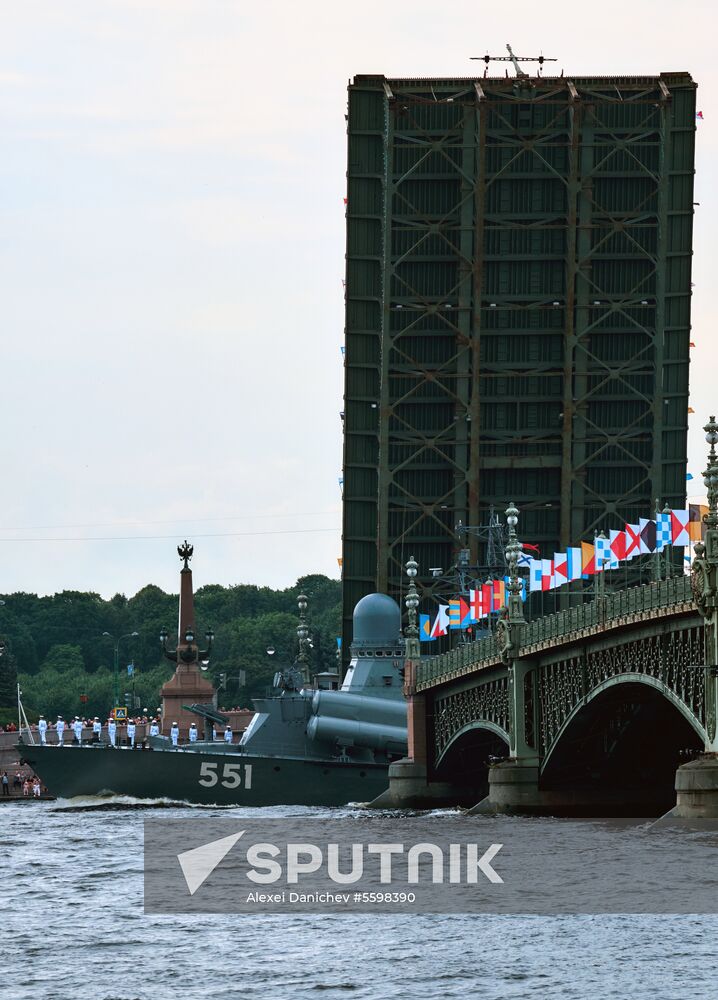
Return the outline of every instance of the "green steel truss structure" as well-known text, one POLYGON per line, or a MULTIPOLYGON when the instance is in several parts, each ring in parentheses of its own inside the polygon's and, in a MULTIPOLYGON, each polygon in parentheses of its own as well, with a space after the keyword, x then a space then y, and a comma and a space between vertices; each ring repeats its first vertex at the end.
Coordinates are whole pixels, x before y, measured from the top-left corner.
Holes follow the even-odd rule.
MULTIPOLYGON (((375 588, 399 596, 404 562, 413 554, 426 590, 432 591, 431 567, 450 567, 461 542, 454 526, 484 524, 491 504, 502 511, 510 499, 520 507, 522 539, 539 545, 545 556, 608 528, 651 514, 654 498, 682 507, 685 501, 696 85, 686 72, 656 77, 411 79, 358 76, 349 87, 348 138, 343 565, 345 638, 351 634, 351 612, 357 600, 375 588)), ((472 562, 482 561, 479 539, 469 536, 472 562)))

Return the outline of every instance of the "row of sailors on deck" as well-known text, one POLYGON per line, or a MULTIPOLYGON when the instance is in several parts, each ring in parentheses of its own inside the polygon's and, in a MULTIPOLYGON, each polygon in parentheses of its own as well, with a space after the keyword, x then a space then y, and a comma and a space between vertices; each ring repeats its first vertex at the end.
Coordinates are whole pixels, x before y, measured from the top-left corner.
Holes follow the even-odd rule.
MULTIPOLYGON (((68 728, 62 716, 58 716, 54 727, 57 734, 57 743, 60 747, 64 746, 64 736, 66 728, 71 729, 78 744, 82 744, 83 722, 77 716, 68 728)), ((117 745, 117 721, 111 717, 106 722, 108 741, 113 748, 117 745)), ((129 745, 134 749, 136 741, 136 723, 130 718, 126 725, 126 735, 129 745)), ((46 736, 49 724, 41 714, 37 727, 42 745, 46 745, 46 736)), ((103 725, 96 716, 92 724, 94 742, 99 742, 101 738, 103 725)), ((160 725, 157 717, 150 721, 148 735, 152 737, 160 736, 160 725)), ((171 724, 170 735, 173 746, 178 746, 180 730, 176 721, 171 724)), ((189 730, 189 743, 195 743, 198 738, 197 724, 191 723, 189 730)), ((223 736, 224 742, 232 744, 233 734, 231 726, 227 724, 223 736)))
MULTIPOLYGON (((215 740, 223 738, 225 743, 231 744, 233 740, 233 734, 231 726, 227 724, 222 738, 215 732, 214 736, 215 740)), ((170 732, 170 735, 173 746, 177 746, 179 738, 179 728, 177 722, 173 722, 170 732)), ((198 731, 195 723, 191 723, 189 730, 189 739, 190 743, 195 743, 198 739, 198 731)))

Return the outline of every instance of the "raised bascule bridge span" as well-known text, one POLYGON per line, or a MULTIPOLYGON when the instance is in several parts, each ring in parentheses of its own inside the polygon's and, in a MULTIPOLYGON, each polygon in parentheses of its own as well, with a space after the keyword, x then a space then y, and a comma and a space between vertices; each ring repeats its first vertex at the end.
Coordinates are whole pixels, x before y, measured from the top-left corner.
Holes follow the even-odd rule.
POLYGON ((496 633, 439 655, 407 661, 406 693, 410 700, 409 758, 393 766, 390 795, 394 805, 460 804, 507 812, 646 815, 663 813, 675 804, 675 769, 698 753, 707 742, 704 656, 705 625, 693 599, 690 578, 681 577, 630 588, 531 622, 500 624, 496 633))

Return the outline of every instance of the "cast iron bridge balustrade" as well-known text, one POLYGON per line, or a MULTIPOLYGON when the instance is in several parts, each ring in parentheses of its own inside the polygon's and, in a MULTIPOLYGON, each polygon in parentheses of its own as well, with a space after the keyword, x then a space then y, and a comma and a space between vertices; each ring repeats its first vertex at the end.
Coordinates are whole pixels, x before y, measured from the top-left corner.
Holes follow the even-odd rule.
POLYGON ((678 709, 701 739, 705 739, 706 723, 704 670, 694 668, 704 662, 704 625, 693 599, 689 578, 683 577, 627 589, 522 625, 512 625, 508 642, 502 632, 425 659, 416 665, 412 693, 425 695, 429 765, 435 770, 458 737, 473 729, 482 729, 504 739, 513 754, 534 756, 542 769, 575 715, 596 696, 614 685, 639 683, 653 687, 678 709))

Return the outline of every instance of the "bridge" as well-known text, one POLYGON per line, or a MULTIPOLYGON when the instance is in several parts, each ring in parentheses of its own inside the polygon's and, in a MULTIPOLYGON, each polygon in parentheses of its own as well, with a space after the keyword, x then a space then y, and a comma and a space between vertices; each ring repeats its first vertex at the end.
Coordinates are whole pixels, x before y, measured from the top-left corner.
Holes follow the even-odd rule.
POLYGON ((695 543, 690 577, 670 578, 600 596, 594 600, 530 622, 525 620, 519 565, 522 548, 517 536, 518 510, 511 503, 507 509, 507 597, 493 634, 438 655, 422 658, 415 615, 419 604, 414 557, 407 562, 405 694, 408 700, 408 755, 389 768, 390 788, 372 805, 411 807, 464 804, 479 812, 649 816, 671 812, 675 818, 718 820, 718 424, 712 415, 704 428, 710 448, 704 479, 709 499, 702 540, 695 543))
POLYGON ((501 619, 495 633, 436 656, 406 660, 405 692, 409 700, 409 760, 392 767, 393 804, 426 805, 437 802, 475 805, 489 795, 484 807, 505 811, 622 814, 641 815, 665 812, 675 804, 674 783, 677 768, 702 750, 708 741, 704 660, 705 622, 694 601, 690 578, 681 577, 630 588, 531 622, 501 619))

